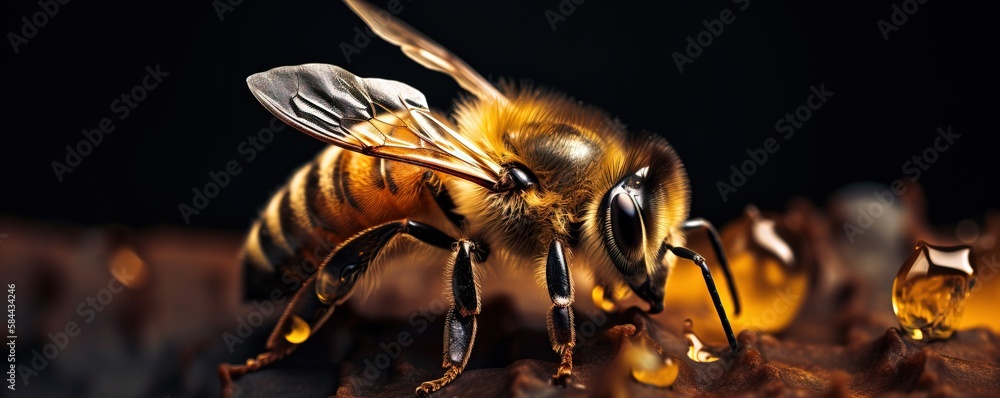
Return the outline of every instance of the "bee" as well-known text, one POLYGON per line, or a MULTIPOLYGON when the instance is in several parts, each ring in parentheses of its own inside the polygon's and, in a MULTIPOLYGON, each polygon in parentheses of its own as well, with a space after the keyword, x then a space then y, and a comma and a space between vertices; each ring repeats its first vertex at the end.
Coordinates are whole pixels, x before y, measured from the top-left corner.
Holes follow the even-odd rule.
POLYGON ((416 30, 361 0, 345 1, 380 38, 400 47, 407 56, 425 67, 449 75, 472 96, 459 100, 451 117, 432 112, 421 92, 401 82, 360 77, 334 65, 312 64, 280 67, 248 77, 249 88, 262 105, 284 122, 330 146, 302 168, 275 194, 250 232, 244 249, 251 283, 285 264, 305 258, 325 242, 335 247, 296 292, 267 342, 266 351, 242 365, 222 365, 224 378, 238 377, 286 356, 324 324, 365 275, 398 259, 385 249, 400 238, 434 249, 446 267, 451 306, 445 320, 443 376, 417 386, 416 395, 430 395, 460 376, 471 354, 481 309, 480 292, 481 275, 489 268, 509 267, 536 270, 552 302, 546 316, 548 335, 560 362, 553 375, 553 383, 564 385, 571 379, 575 343, 573 267, 589 269, 610 300, 618 288, 626 288, 648 304, 650 313, 662 312, 667 277, 678 260, 688 260, 700 267, 734 355, 739 348, 705 258, 684 246, 688 231, 707 231, 734 297, 738 298, 716 229, 704 219, 689 220, 690 188, 685 170, 675 150, 662 138, 651 134, 633 135, 604 112, 561 94, 525 85, 493 85, 457 57, 416 30))

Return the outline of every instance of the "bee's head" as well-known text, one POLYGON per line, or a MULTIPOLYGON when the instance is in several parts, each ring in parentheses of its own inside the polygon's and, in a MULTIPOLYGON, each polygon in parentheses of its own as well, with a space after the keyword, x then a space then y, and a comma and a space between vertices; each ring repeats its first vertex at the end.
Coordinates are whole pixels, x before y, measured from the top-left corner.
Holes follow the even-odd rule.
POLYGON ((683 245, 684 237, 680 229, 688 214, 690 204, 688 180, 678 156, 664 140, 656 137, 645 136, 629 140, 625 153, 612 154, 605 160, 604 173, 595 186, 596 194, 589 207, 582 235, 595 258, 606 258, 610 266, 595 267, 599 278, 607 281, 619 280, 627 284, 641 298, 649 303, 651 312, 662 312, 666 280, 669 270, 662 244, 683 245))

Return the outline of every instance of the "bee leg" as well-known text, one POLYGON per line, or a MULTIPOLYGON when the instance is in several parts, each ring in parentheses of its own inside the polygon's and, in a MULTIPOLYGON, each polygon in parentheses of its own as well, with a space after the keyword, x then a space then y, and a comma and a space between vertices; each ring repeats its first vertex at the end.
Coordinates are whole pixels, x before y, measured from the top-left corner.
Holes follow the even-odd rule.
POLYGON ((222 382, 224 391, 223 396, 232 396, 232 380, 237 379, 244 375, 276 362, 288 355, 301 343, 320 327, 332 313, 335 306, 331 304, 326 304, 319 300, 315 292, 315 286, 316 276, 314 275, 303 284, 290 303, 270 335, 265 347, 266 351, 240 365, 223 364, 219 366, 219 372, 222 382))
POLYGON ((451 271, 453 305, 446 318, 443 366, 447 370, 442 378, 422 383, 414 392, 419 396, 425 396, 444 387, 462 373, 467 363, 473 346, 477 328, 476 315, 480 313, 481 305, 475 271, 476 260, 475 255, 476 247, 473 242, 464 239, 457 242, 457 249, 454 254, 454 261, 451 271))
POLYGON ((733 311, 735 315, 740 315, 741 311, 741 304, 730 268, 727 257, 724 251, 722 242, 719 234, 713 224, 702 218, 695 218, 684 222, 683 227, 684 231, 701 230, 705 230, 708 235, 715 254, 727 281, 728 288, 733 299, 733 311))
POLYGON ((367 270, 371 262, 389 242, 393 238, 400 234, 408 234, 427 244, 448 249, 455 239, 428 225, 406 219, 375 226, 353 236, 339 246, 320 266, 318 271, 303 284, 294 297, 271 334, 266 345, 267 351, 241 365, 221 365, 219 370, 224 386, 231 388, 231 380, 268 365, 288 355, 299 345, 320 328, 333 312, 335 308, 348 298, 356 282, 367 270))
POLYGON ((574 298, 572 282, 562 242, 558 239, 553 239, 548 250, 546 268, 546 279, 549 296, 553 304, 547 316, 547 327, 551 344, 554 351, 562 356, 557 372, 553 375, 553 383, 559 385, 567 385, 572 373, 572 357, 575 344, 575 329, 571 305, 574 298))
POLYGON ((665 243, 662 245, 679 258, 690 260, 700 267, 708 289, 712 298, 725 333, 733 355, 735 356, 739 348, 739 346, 727 316, 712 275, 706 261, 703 256, 687 248, 672 246, 665 243))

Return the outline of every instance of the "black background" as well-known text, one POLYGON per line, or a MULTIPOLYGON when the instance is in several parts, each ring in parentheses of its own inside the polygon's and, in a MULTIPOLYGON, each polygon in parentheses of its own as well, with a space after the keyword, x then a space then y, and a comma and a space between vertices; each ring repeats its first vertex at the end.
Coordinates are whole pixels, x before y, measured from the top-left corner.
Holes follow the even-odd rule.
MULTIPOLYGON (((650 130, 668 137, 687 165, 693 186, 693 213, 720 222, 736 216, 748 202, 776 210, 798 195, 822 204, 843 185, 865 180, 886 184, 903 176, 902 164, 933 144, 936 128, 950 125, 962 136, 919 180, 928 194, 931 221, 941 225, 981 216, 1000 203, 997 110, 997 3, 929 0, 885 41, 876 23, 890 18, 893 2, 752 2, 746 12, 727 1, 633 3, 587 0, 552 29, 544 13, 558 10, 559 1, 481 2, 403 0, 399 17, 451 50, 493 82, 502 77, 530 80, 606 109, 635 131, 650 130), (747 159, 746 151, 779 134, 774 122, 806 102, 811 84, 836 93, 790 140, 778 139, 781 147, 728 201, 722 201, 715 184, 730 177, 729 167, 747 159), (727 8, 735 11, 737 19, 680 74, 669 57, 705 28, 701 23, 727 8)), ((135 227, 185 224, 177 208, 230 160, 239 160, 243 170, 189 225, 196 228, 243 229, 293 170, 321 149, 322 144, 286 127, 251 163, 236 151, 238 145, 272 119, 244 85, 246 76, 278 66, 315 62, 341 65, 359 75, 404 81, 425 93, 432 106, 447 110, 460 90, 448 77, 423 69, 377 38, 347 61, 339 44, 352 41, 362 22, 338 1, 243 2, 220 17, 210 1, 76 2, 63 5, 16 54, 6 40, 3 47, 3 136, 0 152, 0 215, 88 225, 120 223, 135 227), (64 161, 67 145, 74 145, 105 116, 115 120, 116 129, 60 183, 52 169, 52 161, 64 161), (111 102, 142 81, 147 64, 171 73, 124 121, 108 108, 111 102)), ((36 1, 4 1, 2 32, 21 32, 22 20, 41 10, 36 1)))

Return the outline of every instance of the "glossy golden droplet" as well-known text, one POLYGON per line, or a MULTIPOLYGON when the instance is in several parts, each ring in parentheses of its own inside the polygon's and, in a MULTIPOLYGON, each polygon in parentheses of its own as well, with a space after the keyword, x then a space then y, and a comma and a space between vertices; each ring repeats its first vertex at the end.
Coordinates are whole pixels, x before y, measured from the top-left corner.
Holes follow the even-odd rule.
POLYGON ((613 289, 612 296, 615 300, 624 300, 632 295, 632 290, 627 284, 621 283, 623 284, 619 284, 613 289))
POLYGON ((291 314, 290 323, 284 337, 287 341, 293 344, 299 344, 307 340, 311 332, 310 327, 307 322, 297 315, 291 314))
POLYGON ((734 327, 738 329, 749 329, 765 332, 779 332, 788 326, 796 316, 807 295, 809 272, 806 259, 798 248, 803 244, 795 240, 797 235, 782 223, 780 219, 763 215, 754 206, 748 206, 741 221, 746 223, 742 226, 726 229, 722 235, 733 271, 734 277, 738 282, 744 307, 744 314, 733 318, 734 327))
POLYGON ((601 309, 606 312, 612 312, 616 310, 616 305, 613 301, 605 299, 605 290, 603 286, 599 285, 595 285, 592 291, 592 299, 595 305, 601 309))
POLYGON ((631 374, 634 379, 639 382, 645 384, 663 388, 670 387, 677 378, 679 370, 679 363, 670 357, 663 358, 657 353, 643 346, 632 346, 628 352, 629 361, 631 366, 631 374))
POLYGON ((146 281, 148 277, 148 272, 147 267, 143 260, 131 248, 123 247, 114 252, 109 259, 109 264, 110 270, 114 278, 123 285, 129 288, 134 289, 143 285, 146 281))
POLYGON ((689 319, 684 321, 684 335, 688 343, 689 348, 688 353, 689 358, 698 362, 713 362, 719 360, 719 358, 710 352, 700 338, 693 332, 693 321, 689 319))
POLYGON ((894 280, 892 302, 894 311, 903 330, 914 340, 948 339, 960 323, 964 310, 965 301, 969 294, 974 268, 972 251, 969 246, 946 247, 935 246, 919 241, 914 252, 905 262, 894 280))
POLYGON ((596 306, 607 312, 614 312, 618 307, 617 303, 622 300, 630 296, 631 292, 631 288, 627 285, 623 284, 619 284, 606 289, 605 286, 598 284, 592 290, 592 300, 596 306))
POLYGON ((341 285, 340 280, 321 269, 316 275, 315 288, 317 296, 323 303, 328 305, 332 303, 336 298, 341 285))
MULTIPOLYGON (((724 248, 739 294, 742 307, 741 315, 734 312, 733 299, 725 283, 725 277, 707 235, 702 233, 692 234, 688 241, 688 247, 706 257, 733 329, 737 331, 747 329, 765 333, 778 333, 787 328, 798 315, 810 292, 815 261, 800 227, 782 217, 762 213, 750 205, 740 218, 729 223, 720 230, 724 248)), ((713 302, 706 292, 704 283, 693 283, 702 279, 699 268, 679 266, 672 268, 664 306, 683 312, 702 325, 716 325, 718 321, 713 302)), ((699 337, 713 343, 721 343, 727 340, 721 327, 707 327, 699 331, 699 337)))

